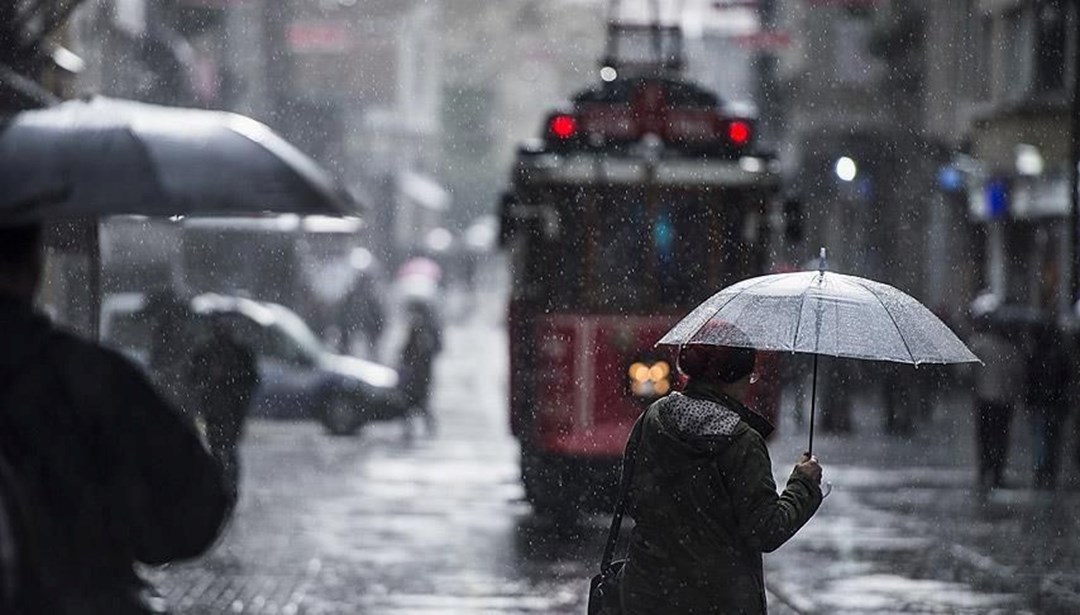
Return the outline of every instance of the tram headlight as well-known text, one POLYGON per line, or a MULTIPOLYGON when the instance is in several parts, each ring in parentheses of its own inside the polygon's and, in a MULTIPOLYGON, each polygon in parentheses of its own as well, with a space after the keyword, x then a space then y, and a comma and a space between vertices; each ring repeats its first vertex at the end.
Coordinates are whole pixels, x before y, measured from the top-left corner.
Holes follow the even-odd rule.
POLYGON ((630 365, 628 372, 630 392, 639 398, 652 399, 665 395, 671 391, 671 377, 672 373, 670 365, 665 361, 648 362, 644 361, 637 361, 630 365))

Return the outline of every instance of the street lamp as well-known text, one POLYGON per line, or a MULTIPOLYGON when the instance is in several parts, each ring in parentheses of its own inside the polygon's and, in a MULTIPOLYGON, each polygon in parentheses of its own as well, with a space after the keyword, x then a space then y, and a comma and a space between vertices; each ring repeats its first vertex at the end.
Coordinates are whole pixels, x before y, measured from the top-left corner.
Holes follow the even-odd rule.
POLYGON ((1045 162, 1041 152, 1038 147, 1027 144, 1018 144, 1015 148, 1015 166, 1018 174, 1023 176, 1036 177, 1042 175, 1045 167, 1045 162))
POLYGON ((850 182, 854 180, 858 173, 857 165, 853 159, 847 156, 842 156, 835 162, 834 171, 836 175, 841 181, 850 182))

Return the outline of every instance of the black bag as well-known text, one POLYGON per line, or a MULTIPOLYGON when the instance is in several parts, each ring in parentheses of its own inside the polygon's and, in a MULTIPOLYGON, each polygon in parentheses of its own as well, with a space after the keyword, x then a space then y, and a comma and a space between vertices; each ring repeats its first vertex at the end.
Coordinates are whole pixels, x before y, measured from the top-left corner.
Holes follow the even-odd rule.
POLYGON ((613 560, 615 550, 636 461, 637 450, 643 435, 640 416, 629 438, 620 484, 620 491, 615 507, 607 541, 600 565, 600 572, 591 578, 587 615, 620 615, 623 611, 621 603, 621 585, 627 559, 613 560))
POLYGON ((588 606, 588 615, 619 615, 623 612, 621 604, 621 581, 626 562, 624 558, 607 563, 600 573, 591 578, 588 606))

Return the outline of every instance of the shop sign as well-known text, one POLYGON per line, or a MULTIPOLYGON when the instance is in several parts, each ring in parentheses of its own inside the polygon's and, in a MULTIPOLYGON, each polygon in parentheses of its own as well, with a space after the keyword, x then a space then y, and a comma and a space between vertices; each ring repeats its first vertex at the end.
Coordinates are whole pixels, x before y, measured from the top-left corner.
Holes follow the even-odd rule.
POLYGON ((1069 194, 1069 183, 1063 175, 1049 175, 1040 177, 1018 178, 1013 184, 1011 212, 1014 217, 1020 219, 1047 217, 1062 217, 1067 215, 1070 207, 1069 194))
POLYGON ((315 54, 343 54, 351 49, 353 41, 345 24, 337 21, 323 20, 307 20, 294 22, 288 25, 286 36, 288 46, 291 51, 302 54, 308 53, 315 54))
POLYGON ((1011 209, 1011 188, 1009 179, 1005 177, 990 177, 984 183, 972 185, 968 190, 969 202, 969 213, 975 219, 981 221, 999 220, 1005 217, 1011 209))

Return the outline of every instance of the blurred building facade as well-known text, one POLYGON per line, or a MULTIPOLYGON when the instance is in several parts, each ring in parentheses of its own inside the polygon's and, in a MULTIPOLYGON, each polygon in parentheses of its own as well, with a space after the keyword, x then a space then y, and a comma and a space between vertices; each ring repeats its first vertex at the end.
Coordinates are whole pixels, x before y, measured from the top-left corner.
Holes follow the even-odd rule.
POLYGON ((602 42, 603 0, 510 0, 495 3, 476 0, 359 0, 258 2, 187 0, 88 0, 80 14, 78 31, 92 68, 81 82, 87 90, 147 101, 234 110, 264 121, 367 196, 373 207, 368 216, 367 238, 377 256, 391 263, 432 247, 426 239, 445 226, 457 231, 492 210, 517 142, 536 133, 543 111, 593 77, 602 42), (413 189, 436 184, 439 190, 413 189))
MULTIPOLYGON (((915 187, 922 182, 919 154, 921 132, 917 122, 922 97, 916 88, 897 98, 898 84, 893 83, 894 62, 877 48, 881 24, 896 12, 888 3, 792 1, 779 4, 776 22, 778 30, 792 33, 791 44, 779 52, 777 76, 785 104, 786 131, 782 138, 782 157, 793 172, 790 184, 803 204, 809 245, 805 251, 807 258, 816 255, 816 245, 826 246, 836 269, 889 281, 920 295, 921 247, 910 244, 923 234, 911 228, 921 208, 915 187)), ((899 61, 919 62, 916 57, 899 61)))
POLYGON ((1071 136, 1078 25, 1076 3, 1063 0, 968 0, 899 2, 890 0, 768 0, 768 27, 785 45, 777 49, 773 89, 779 102, 781 151, 806 218, 808 255, 817 244, 828 246, 838 268, 887 280, 923 299, 944 317, 961 318, 974 296, 989 290, 1006 303, 1060 313, 1074 300, 1070 282, 1074 250, 1070 241, 1070 165, 1074 165, 1071 136))
MULTIPOLYGON (((78 6, 79 0, 28 0, 0 3, 0 122, 16 113, 49 106, 74 95, 76 79, 85 66, 84 60, 71 51, 68 17, 78 6)), ((45 225, 46 268, 39 300, 41 307, 60 323, 89 337, 96 336, 99 281, 98 239, 96 222, 92 220, 66 220, 45 225)))
POLYGON ((951 40, 949 61, 935 64, 929 74, 940 89, 939 103, 931 115, 936 130, 953 136, 955 157, 943 171, 961 181, 955 190, 967 204, 967 215, 981 229, 983 290, 993 293, 1003 304, 1027 308, 1050 317, 1069 315, 1076 291, 1071 282, 1075 261, 1075 221, 1070 200, 1076 163, 1073 147, 1078 34, 1077 3, 1060 0, 981 2, 971 0, 935 3, 930 18, 942 40, 951 40))
POLYGON ((403 0, 254 2, 186 0, 88 0, 78 15, 75 31, 90 68, 79 85, 86 91, 156 103, 235 111, 263 121, 322 164, 371 205, 364 234, 380 256, 392 254, 394 219, 398 198, 396 172, 431 173, 438 114, 439 36, 435 25, 440 3, 403 0))
POLYGON ((499 191, 505 187, 515 150, 524 139, 538 137, 544 115, 586 84, 598 79, 598 62, 603 46, 604 2, 563 0, 552 1, 516 0, 489 2, 482 0, 454 0, 444 22, 445 56, 442 156, 439 173, 455 198, 454 224, 459 228, 495 209, 499 191))

